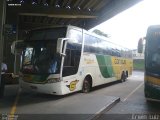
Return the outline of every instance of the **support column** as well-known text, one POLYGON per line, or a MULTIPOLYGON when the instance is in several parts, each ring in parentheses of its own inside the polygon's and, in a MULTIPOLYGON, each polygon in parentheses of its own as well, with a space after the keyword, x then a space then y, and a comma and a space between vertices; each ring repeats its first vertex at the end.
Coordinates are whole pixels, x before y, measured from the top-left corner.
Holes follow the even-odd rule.
POLYGON ((6 0, 0 0, 0 98, 2 98, 4 94, 4 85, 5 85, 1 78, 2 74, 1 76, 1 65, 3 58, 3 48, 4 44, 3 46, 4 40, 4 33, 3 35, 5 21, 6 9, 6 0))

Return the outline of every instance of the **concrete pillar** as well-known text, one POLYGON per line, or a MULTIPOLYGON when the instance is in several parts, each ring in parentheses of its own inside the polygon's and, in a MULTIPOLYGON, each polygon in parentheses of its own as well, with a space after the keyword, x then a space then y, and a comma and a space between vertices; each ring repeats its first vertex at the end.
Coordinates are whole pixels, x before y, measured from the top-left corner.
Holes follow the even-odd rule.
POLYGON ((3 48, 4 44, 3 46, 4 40, 4 33, 3 35, 5 21, 6 9, 6 0, 0 0, 0 98, 3 96, 4 92, 4 86, 3 88, 4 85, 1 79, 1 65, 3 58, 3 48))

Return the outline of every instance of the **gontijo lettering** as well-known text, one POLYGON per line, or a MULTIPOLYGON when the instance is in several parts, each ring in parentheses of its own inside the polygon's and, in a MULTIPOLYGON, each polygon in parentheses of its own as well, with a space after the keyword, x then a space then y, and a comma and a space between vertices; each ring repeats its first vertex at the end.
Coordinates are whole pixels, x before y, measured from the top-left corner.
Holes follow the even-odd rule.
POLYGON ((126 60, 120 59, 115 59, 114 62, 116 64, 126 64, 126 60))

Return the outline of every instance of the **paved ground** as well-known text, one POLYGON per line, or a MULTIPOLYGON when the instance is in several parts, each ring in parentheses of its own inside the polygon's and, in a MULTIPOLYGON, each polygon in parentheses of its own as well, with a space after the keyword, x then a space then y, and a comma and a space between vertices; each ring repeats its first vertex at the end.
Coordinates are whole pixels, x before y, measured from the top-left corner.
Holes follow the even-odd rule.
MULTIPOLYGON (((143 72, 134 72, 134 74, 128 80, 125 84, 126 84, 125 88, 124 89, 120 88, 117 89, 121 90, 123 90, 119 92, 126 91, 128 91, 129 88, 127 87, 132 87, 136 85, 138 87, 134 87, 128 96, 125 97, 121 96, 120 95, 121 101, 108 111, 104 111, 104 112, 101 116, 96 119, 100 120, 104 120, 108 119, 113 120, 131 120, 135 119, 148 120, 160 120, 160 103, 158 102, 147 102, 144 96, 144 91, 143 76, 143 72)), ((113 91, 112 93, 115 95, 113 91)), ((117 85, 113 86, 116 87, 116 86, 117 85)), ((123 86, 122 84, 121 88, 123 86)))
MULTIPOLYGON (((21 120, 27 120, 29 115, 29 119, 33 119, 48 120, 53 119, 53 114, 58 120, 65 119, 78 119, 82 120, 91 119, 99 119, 103 120, 107 119, 114 120, 126 119, 128 120, 137 118, 137 114, 142 118, 148 118, 148 116, 144 116, 148 113, 160 113, 160 107, 159 103, 147 103, 144 97, 143 88, 143 72, 137 72, 135 71, 131 77, 129 77, 127 81, 123 83, 114 83, 94 88, 94 89, 91 93, 87 94, 80 93, 76 93, 61 97, 59 96, 46 95, 37 93, 21 93, 17 96, 18 86, 7 86, 6 95, 4 99, 0 101, 0 111, 3 115, 11 113, 20 114, 18 117, 21 120), (103 110, 110 103, 118 98, 122 100, 110 109, 103 110), (98 115, 95 117, 93 114, 101 112, 102 110, 104 114, 98 115)), ((13 116, 16 117, 18 116, 13 116)))
POLYGON ((97 114, 103 110, 104 108, 109 107, 114 104, 120 101, 119 97, 112 96, 108 96, 103 94, 97 94, 93 92, 92 92, 88 94, 80 93, 80 92, 64 96, 56 96, 37 93, 26 93, 18 91, 19 90, 17 85, 12 85, 10 86, 6 86, 5 96, 4 98, 0 100, 0 111, 4 117, 0 116, 4 119, 7 118, 18 117, 18 120, 37 120, 35 119, 42 120, 58 119, 62 120, 65 119, 69 120, 71 119, 82 120, 91 119, 95 117, 95 114, 97 114), (14 114, 14 116, 10 115, 14 114))

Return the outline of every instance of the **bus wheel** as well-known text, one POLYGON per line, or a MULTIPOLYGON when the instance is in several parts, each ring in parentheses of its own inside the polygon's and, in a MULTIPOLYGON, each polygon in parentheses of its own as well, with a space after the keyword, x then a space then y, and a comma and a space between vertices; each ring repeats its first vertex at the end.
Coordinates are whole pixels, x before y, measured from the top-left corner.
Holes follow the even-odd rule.
POLYGON ((91 82, 90 84, 89 79, 88 81, 86 77, 83 83, 82 93, 83 91, 83 93, 87 93, 91 91, 91 82))
POLYGON ((128 78, 128 71, 126 71, 126 78, 128 78))
POLYGON ((123 70, 121 77, 121 82, 125 82, 126 78, 125 72, 123 70))

